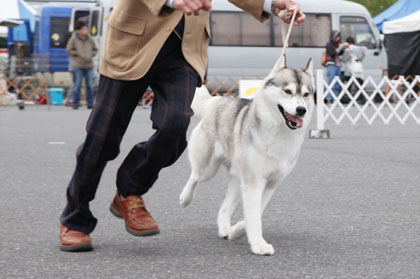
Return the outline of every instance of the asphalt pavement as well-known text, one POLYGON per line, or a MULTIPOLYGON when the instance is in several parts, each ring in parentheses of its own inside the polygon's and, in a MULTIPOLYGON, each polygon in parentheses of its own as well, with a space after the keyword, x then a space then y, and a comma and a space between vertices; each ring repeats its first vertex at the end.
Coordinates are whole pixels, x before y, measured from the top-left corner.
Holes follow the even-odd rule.
MULTIPOLYGON (((405 125, 394 122, 388 125, 377 123, 373 125, 327 124, 331 132, 331 139, 306 139, 296 168, 278 188, 263 218, 265 239, 274 246, 276 252, 272 257, 251 255, 246 238, 235 241, 220 239, 217 235, 216 216, 226 188, 226 170, 221 170, 214 179, 199 186, 196 198, 187 209, 179 207, 178 197, 188 178, 190 169, 186 153, 172 166, 163 170, 156 184, 144 197, 149 209, 162 229, 160 235, 144 238, 134 237, 125 231, 123 221, 114 217, 109 211, 109 205, 115 193, 115 175, 120 164, 133 145, 148 138, 153 132, 149 118, 150 110, 138 108, 134 114, 117 159, 108 164, 103 174, 95 199, 91 204, 92 211, 99 220, 97 227, 91 235, 95 248, 93 252, 71 253, 59 251, 59 217, 65 205, 65 191, 75 165, 75 152, 85 135, 85 125, 90 111, 83 107, 76 111, 66 107, 52 106, 49 111, 45 106, 27 106, 24 111, 11 106, 0 108, 0 278, 278 278, 420 278, 420 125, 410 122, 405 125)), ((233 219, 237 222, 242 216, 240 206, 233 219)))

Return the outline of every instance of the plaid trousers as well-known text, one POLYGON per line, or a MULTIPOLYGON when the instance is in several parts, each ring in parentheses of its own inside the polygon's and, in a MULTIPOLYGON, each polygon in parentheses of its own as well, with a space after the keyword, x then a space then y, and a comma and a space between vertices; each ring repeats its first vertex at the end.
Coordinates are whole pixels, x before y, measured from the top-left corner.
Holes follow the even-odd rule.
POLYGON ((104 168, 107 162, 117 157, 122 139, 134 111, 141 98, 149 85, 153 88, 154 96, 151 113, 151 118, 155 132, 147 141, 136 144, 129 153, 118 170, 116 183, 119 193, 124 196, 135 195, 142 195, 148 191, 156 180, 161 169, 174 163, 187 146, 186 133, 192 114, 191 105, 195 90, 199 81, 199 77, 195 70, 188 64, 182 54, 181 45, 182 41, 173 32, 162 48, 148 73, 143 78, 133 81, 127 81, 115 80, 104 76, 100 77, 98 92, 95 103, 86 127, 87 133, 84 143, 77 149, 77 165, 67 190, 67 204, 62 214, 61 219, 62 224, 71 229, 89 234, 95 228, 97 221, 89 209, 89 202, 93 200, 104 168))

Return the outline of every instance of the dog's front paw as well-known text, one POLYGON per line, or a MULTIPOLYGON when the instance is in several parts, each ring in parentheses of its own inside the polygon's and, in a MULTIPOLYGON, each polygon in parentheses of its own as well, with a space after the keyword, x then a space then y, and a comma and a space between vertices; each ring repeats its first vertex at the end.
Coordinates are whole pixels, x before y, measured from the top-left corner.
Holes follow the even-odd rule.
POLYGON ((232 227, 230 231, 230 233, 228 237, 229 240, 236 240, 244 236, 246 232, 245 227, 245 223, 244 221, 240 221, 232 227))
POLYGON ((274 249, 272 245, 265 242, 266 241, 262 241, 254 244, 251 244, 251 250, 254 254, 259 255, 273 255, 274 253, 274 249))

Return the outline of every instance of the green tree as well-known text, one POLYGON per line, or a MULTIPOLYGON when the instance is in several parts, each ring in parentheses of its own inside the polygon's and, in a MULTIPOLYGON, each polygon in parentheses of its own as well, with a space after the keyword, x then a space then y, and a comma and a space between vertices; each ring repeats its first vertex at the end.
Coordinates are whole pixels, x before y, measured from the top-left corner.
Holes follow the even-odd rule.
POLYGON ((399 0, 351 0, 349 1, 356 2, 363 5, 368 9, 372 16, 373 17, 377 15, 386 9, 393 4, 399 0))

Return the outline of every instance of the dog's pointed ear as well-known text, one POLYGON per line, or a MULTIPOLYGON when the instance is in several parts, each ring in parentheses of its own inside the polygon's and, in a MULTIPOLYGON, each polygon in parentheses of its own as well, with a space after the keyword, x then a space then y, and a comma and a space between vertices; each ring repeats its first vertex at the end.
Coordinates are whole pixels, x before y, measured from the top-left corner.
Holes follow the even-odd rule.
POLYGON ((306 69, 304 71, 312 76, 313 76, 313 60, 314 59, 310 58, 306 66, 306 69))
POLYGON ((284 68, 287 68, 286 61, 286 56, 284 55, 280 57, 277 61, 273 69, 274 71, 278 71, 284 68))

